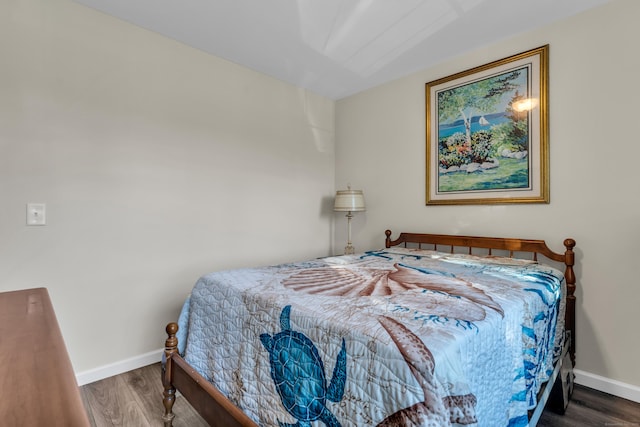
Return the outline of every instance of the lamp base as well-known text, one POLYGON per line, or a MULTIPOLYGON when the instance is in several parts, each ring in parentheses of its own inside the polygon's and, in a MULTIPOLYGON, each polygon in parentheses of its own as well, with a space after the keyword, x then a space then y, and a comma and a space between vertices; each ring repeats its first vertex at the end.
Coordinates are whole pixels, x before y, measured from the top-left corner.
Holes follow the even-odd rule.
POLYGON ((344 254, 347 255, 353 254, 355 253, 355 249, 354 246, 351 245, 351 243, 348 243, 348 244, 345 248, 344 254))

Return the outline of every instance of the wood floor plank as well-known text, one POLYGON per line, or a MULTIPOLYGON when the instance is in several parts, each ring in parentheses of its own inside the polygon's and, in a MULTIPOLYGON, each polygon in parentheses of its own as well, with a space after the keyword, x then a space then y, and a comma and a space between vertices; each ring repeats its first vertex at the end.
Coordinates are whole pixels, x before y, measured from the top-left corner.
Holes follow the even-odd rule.
MULTIPOLYGON (((162 415, 164 411, 162 401, 161 366, 157 363, 81 387, 81 395, 93 427, 109 427, 116 426, 133 427, 162 426, 162 415)), ((576 427, 633 426, 640 427, 640 404, 603 393, 577 384, 574 389, 573 397, 564 415, 559 415, 545 409, 541 417, 537 427, 576 427)), ((173 408, 175 416, 174 427, 207 427, 208 425, 179 393, 173 408)))
POLYGON ((135 395, 138 402, 145 412, 151 425, 160 425, 162 412, 158 404, 162 398, 162 386, 160 380, 159 368, 156 376, 155 370, 141 368, 122 374, 122 376, 127 386, 135 395))
MULTIPOLYGON (((160 362, 149 367, 142 368, 123 374, 130 389, 139 395, 140 402, 149 414, 150 421, 152 425, 161 425, 163 411, 162 398, 163 389, 161 381, 161 369, 160 362)), ((201 427, 206 427, 207 424, 182 396, 178 395, 173 410, 176 417, 174 421, 174 427, 187 426, 201 427)))
POLYGON ((91 406, 90 401, 88 398, 88 387, 80 387, 80 393, 82 401, 84 406, 87 411, 89 421, 91 426, 94 427, 96 426, 96 422, 93 415, 93 411, 91 410, 91 406))
POLYGON ((640 426, 640 403, 634 402, 607 394, 599 391, 578 385, 576 385, 570 402, 564 415, 559 415, 549 411, 544 412, 537 427, 569 427, 582 426, 587 427, 594 426, 640 426))
POLYGON ((86 399, 91 409, 90 415, 96 427, 129 426, 145 427, 150 425, 145 414, 144 408, 139 405, 137 397, 127 385, 123 375, 118 375, 84 387, 82 391, 85 395, 86 399))
MULTIPOLYGON (((89 416, 92 427, 106 427, 117 426, 134 427, 161 426, 164 409, 162 402, 161 368, 159 363, 127 372, 117 376, 104 379, 81 387, 81 395, 89 416)), ((177 395, 173 410, 175 417, 173 427, 208 427, 208 425, 181 395, 177 395)))

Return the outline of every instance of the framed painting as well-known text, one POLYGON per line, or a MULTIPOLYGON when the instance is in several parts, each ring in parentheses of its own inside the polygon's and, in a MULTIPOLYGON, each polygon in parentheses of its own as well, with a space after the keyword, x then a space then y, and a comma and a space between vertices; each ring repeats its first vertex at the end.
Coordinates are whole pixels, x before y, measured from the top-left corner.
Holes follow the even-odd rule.
POLYGON ((548 134, 548 57, 549 45, 541 47, 446 77, 426 84, 426 205, 467 204, 544 203, 549 203, 548 134))

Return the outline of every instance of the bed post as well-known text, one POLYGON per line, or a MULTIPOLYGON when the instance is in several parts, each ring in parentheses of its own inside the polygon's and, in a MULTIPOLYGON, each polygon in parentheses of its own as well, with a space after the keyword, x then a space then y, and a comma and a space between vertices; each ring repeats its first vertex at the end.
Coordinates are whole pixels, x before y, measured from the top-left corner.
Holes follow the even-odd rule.
POLYGON ((177 323, 171 322, 165 328, 168 337, 165 342, 165 348, 163 356, 162 382, 164 387, 163 398, 163 403, 165 410, 163 417, 165 427, 172 427, 172 423, 174 416, 172 409, 175 402, 175 398, 176 390, 172 383, 172 361, 171 356, 177 353, 177 349, 178 341, 176 335, 178 328, 177 323))
POLYGON ((576 336, 575 325, 575 308, 576 296, 575 298, 576 282, 575 273, 573 267, 575 263, 575 255, 572 249, 575 247, 576 243, 574 239, 568 238, 563 242, 566 248, 565 255, 565 266, 566 264, 565 276, 567 288, 565 320, 565 328, 571 331, 570 344, 569 351, 573 367, 575 365, 575 340, 576 336))
POLYGON ((391 239, 390 237, 392 233, 390 229, 389 231, 388 228, 385 232, 386 237, 385 242, 386 249, 391 247, 391 239))

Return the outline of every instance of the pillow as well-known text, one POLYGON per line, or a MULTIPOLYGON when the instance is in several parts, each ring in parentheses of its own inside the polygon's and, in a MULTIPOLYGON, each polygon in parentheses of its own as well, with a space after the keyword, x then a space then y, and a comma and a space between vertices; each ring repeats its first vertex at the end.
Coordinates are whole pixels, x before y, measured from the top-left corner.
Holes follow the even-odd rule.
POLYGON ((387 252, 396 254, 420 257, 428 257, 434 259, 441 259, 445 261, 471 263, 498 265, 508 265, 519 266, 524 265, 537 264, 537 261, 529 259, 522 259, 491 255, 472 255, 460 253, 451 253, 425 249, 398 247, 392 247, 383 250, 387 252))

